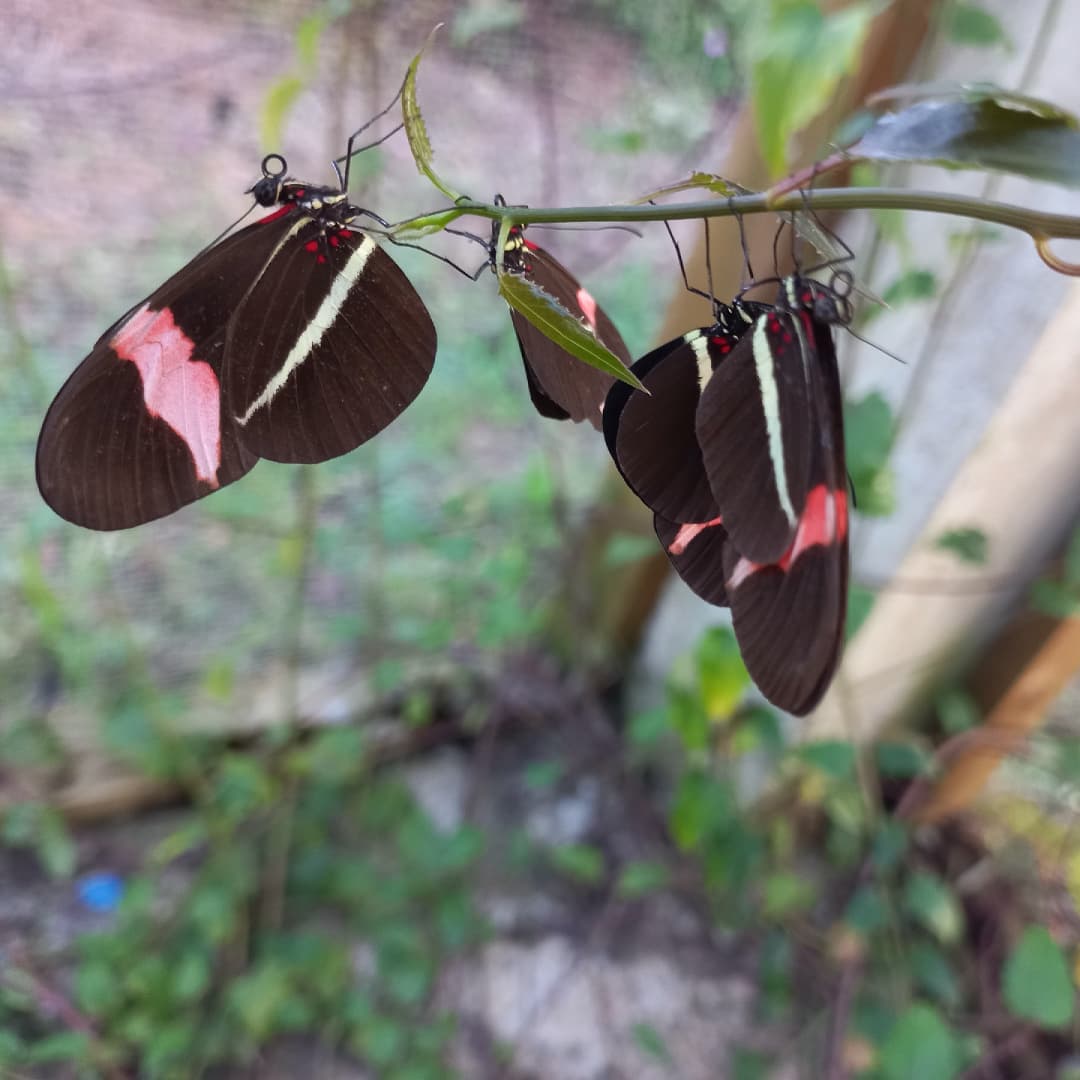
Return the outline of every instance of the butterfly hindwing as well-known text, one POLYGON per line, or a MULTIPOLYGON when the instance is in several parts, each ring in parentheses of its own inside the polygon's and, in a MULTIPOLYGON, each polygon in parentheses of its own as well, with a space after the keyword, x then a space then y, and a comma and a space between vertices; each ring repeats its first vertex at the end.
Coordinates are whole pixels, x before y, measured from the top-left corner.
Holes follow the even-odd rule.
MULTIPOLYGON (((523 359, 531 397, 538 412, 548 418, 586 420, 599 430, 602 422, 601 413, 608 390, 616 380, 610 375, 579 360, 549 338, 517 311, 511 310, 511 316, 523 359)), ((506 270, 521 273, 562 304, 572 315, 588 324, 600 342, 627 366, 631 363, 629 352, 614 325, 595 300, 555 258, 538 246, 522 239, 519 230, 511 236, 513 246, 506 251, 506 270)))

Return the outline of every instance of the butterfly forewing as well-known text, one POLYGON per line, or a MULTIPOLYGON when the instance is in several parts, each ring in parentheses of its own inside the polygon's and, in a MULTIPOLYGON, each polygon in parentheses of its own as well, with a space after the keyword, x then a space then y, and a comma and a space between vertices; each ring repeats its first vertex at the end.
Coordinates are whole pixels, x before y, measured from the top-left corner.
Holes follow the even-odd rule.
POLYGON ((809 367, 813 365, 814 337, 801 313, 776 308, 759 315, 728 361, 717 370, 703 391, 697 412, 696 431, 709 482, 732 542, 739 551, 758 562, 777 561, 792 543, 808 489, 808 463, 814 431, 809 394, 809 367))
MULTIPOLYGON (((556 344, 516 311, 510 311, 526 371, 531 398, 541 415, 558 419, 587 420, 599 429, 601 425, 601 411, 608 391, 615 381, 613 377, 581 361, 556 344)), ((629 352, 614 325, 592 297, 561 264, 548 253, 530 242, 522 241, 518 233, 517 248, 507 253, 507 270, 524 274, 592 328, 598 340, 626 365, 630 364, 629 352)))
POLYGON ((437 337, 428 312, 406 276, 368 234, 343 226, 325 227, 312 218, 299 214, 290 232, 231 320, 227 338, 226 394, 245 446, 260 456, 283 462, 320 462, 352 450, 390 424, 420 393, 433 367, 437 337))
POLYGON ((848 580, 848 509, 840 385, 831 328, 821 321, 808 321, 807 383, 808 415, 812 436, 806 471, 806 490, 792 542, 780 558, 770 563, 756 561, 740 550, 732 537, 724 552, 726 588, 740 649, 750 674, 769 700, 794 714, 807 714, 821 699, 839 662, 843 644, 848 580))
POLYGON ((226 326, 231 313, 285 231, 285 222, 272 221, 250 225, 199 255, 109 329, 67 380, 48 410, 38 442, 36 464, 38 486, 46 502, 61 516, 79 525, 101 530, 126 528, 161 517, 241 477, 258 458, 241 444, 222 392, 226 326))

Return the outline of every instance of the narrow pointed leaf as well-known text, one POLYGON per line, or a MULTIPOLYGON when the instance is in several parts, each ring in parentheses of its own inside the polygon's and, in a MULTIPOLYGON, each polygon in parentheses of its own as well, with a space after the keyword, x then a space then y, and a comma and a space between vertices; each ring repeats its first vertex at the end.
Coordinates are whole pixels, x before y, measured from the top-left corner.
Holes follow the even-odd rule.
POLYGON ((434 154, 417 99, 416 78, 420 61, 432 39, 442 24, 440 23, 432 31, 424 45, 410 63, 402 88, 402 114, 408 142, 419 171, 429 179, 439 191, 452 200, 458 199, 461 195, 447 185, 434 171, 432 164, 434 154))
POLYGON ((517 311, 551 340, 580 360, 638 389, 644 390, 643 386, 618 358, 600 343, 587 325, 580 321, 555 298, 521 275, 509 273, 499 273, 499 291, 510 307, 517 311))
POLYGON ((395 242, 411 242, 442 231, 465 213, 463 209, 454 208, 406 220, 391 227, 388 233, 389 239, 395 242))

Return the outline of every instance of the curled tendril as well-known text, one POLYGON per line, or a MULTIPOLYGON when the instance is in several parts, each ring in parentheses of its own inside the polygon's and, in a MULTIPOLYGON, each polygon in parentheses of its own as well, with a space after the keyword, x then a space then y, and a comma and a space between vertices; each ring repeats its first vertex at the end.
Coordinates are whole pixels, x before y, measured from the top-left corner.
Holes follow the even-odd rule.
POLYGON ((1043 234, 1034 234, 1033 237, 1038 255, 1047 266, 1055 271, 1068 276, 1080 277, 1080 264, 1068 262, 1060 258, 1050 248, 1053 237, 1043 234))

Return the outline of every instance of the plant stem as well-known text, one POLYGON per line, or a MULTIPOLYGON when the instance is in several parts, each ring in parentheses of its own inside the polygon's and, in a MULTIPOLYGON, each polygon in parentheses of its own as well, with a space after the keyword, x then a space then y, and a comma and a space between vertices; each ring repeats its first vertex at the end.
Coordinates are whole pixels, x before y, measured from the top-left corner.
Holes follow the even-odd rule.
POLYGON ((500 206, 466 199, 460 200, 455 207, 436 211, 398 223, 394 231, 406 225, 413 227, 454 211, 524 225, 543 223, 618 222, 623 223, 711 218, 768 212, 823 211, 863 209, 903 209, 968 217, 1019 229, 1038 239, 1053 238, 1080 238, 1080 217, 1046 213, 1007 203, 986 201, 976 197, 937 192, 886 188, 833 188, 787 193, 777 196, 764 192, 692 202, 657 205, 616 205, 557 208, 500 206))

